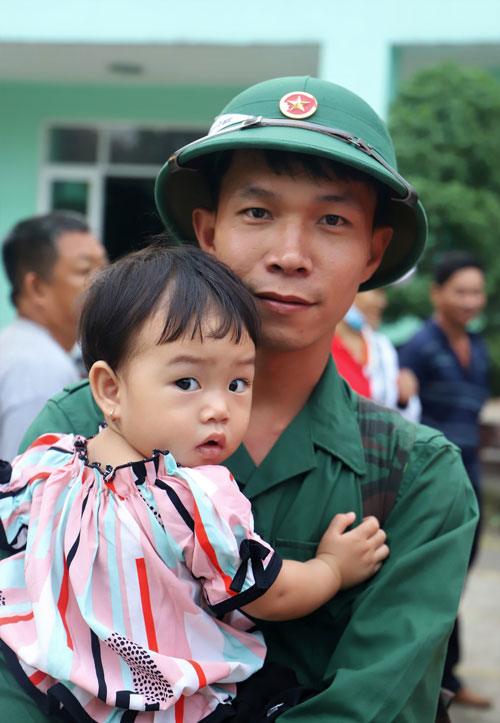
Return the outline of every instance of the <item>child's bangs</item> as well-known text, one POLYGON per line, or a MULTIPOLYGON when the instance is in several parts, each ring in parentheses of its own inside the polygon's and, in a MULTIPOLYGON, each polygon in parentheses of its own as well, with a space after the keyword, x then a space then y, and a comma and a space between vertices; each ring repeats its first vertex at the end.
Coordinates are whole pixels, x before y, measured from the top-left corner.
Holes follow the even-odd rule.
POLYGON ((230 335, 231 340, 238 344, 246 331, 256 343, 256 333, 252 319, 246 319, 241 308, 234 304, 227 293, 219 294, 212 288, 208 288, 201 280, 194 278, 188 286, 176 279, 174 290, 169 289, 164 298, 164 303, 166 319, 163 330, 157 343, 161 344, 171 342, 183 337, 191 339, 197 337, 202 341, 205 336, 217 339, 222 339, 230 335))

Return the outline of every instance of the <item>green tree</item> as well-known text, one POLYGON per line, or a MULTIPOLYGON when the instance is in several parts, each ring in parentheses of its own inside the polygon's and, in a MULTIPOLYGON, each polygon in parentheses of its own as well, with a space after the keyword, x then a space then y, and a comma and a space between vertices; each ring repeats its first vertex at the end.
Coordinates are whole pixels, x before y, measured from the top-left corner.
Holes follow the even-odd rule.
POLYGON ((489 297, 483 320, 485 336, 489 344, 494 366, 492 377, 494 393, 500 394, 500 257, 500 82, 481 70, 446 63, 418 72, 400 91, 390 110, 389 126, 394 142, 401 172, 417 188, 429 220, 429 239, 415 279, 410 285, 390 289, 390 307, 387 314, 413 314, 424 318, 430 311, 428 292, 433 266, 446 251, 453 249, 467 250, 479 257, 486 265, 489 297))

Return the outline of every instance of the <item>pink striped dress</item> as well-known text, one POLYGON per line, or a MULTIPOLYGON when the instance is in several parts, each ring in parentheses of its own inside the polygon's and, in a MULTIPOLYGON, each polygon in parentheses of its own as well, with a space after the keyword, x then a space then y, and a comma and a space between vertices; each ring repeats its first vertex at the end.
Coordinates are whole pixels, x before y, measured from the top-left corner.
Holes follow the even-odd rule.
POLYGON ((126 710, 136 711, 135 723, 196 723, 233 698, 237 684, 261 668, 266 653, 263 638, 238 608, 260 597, 273 583, 282 565, 279 556, 254 531, 250 505, 226 468, 217 465, 191 469, 179 467, 170 453, 157 452, 151 459, 104 471, 88 464, 84 438, 51 434, 39 437, 27 451, 14 460, 11 480, 0 488, 0 543, 16 553, 0 563, 0 636, 11 670, 49 710, 64 705, 76 720, 118 723, 126 710))

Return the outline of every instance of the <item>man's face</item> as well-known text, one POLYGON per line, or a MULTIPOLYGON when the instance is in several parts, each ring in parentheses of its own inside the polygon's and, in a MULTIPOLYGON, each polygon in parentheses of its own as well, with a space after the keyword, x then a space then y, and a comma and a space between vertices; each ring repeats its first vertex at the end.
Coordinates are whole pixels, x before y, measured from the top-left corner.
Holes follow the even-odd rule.
POLYGON ((227 264, 252 289, 258 304, 262 321, 262 347, 274 351, 294 351, 315 345, 329 350, 335 326, 349 308, 361 283, 369 278, 377 267, 392 234, 388 227, 373 229, 373 218, 376 201, 375 191, 362 182, 342 180, 332 175, 327 178, 312 178, 298 166, 295 175, 277 175, 267 164, 262 154, 245 151, 234 152, 231 165, 222 181, 217 212, 201 208, 194 211, 193 222, 200 246, 227 264))
POLYGON ((481 312, 486 302, 484 273, 479 269, 474 267, 467 267, 458 270, 451 275, 445 283, 440 286, 434 285, 431 292, 432 301, 436 310, 447 322, 463 328, 481 312))
POLYGON ((57 241, 58 257, 48 280, 42 282, 44 310, 49 330, 64 348, 70 350, 76 341, 77 321, 79 313, 79 302, 77 298, 89 283, 94 273, 104 266, 107 260, 105 249, 95 236, 88 232, 72 231, 61 234, 57 241))

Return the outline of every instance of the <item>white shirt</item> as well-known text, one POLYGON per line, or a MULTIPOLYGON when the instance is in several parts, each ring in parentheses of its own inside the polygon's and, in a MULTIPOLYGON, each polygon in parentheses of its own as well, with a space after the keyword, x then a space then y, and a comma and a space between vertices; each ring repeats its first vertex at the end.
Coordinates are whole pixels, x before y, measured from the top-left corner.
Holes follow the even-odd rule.
MULTIPOLYGON (((45 328, 25 318, 17 317, 12 323, 0 331, 0 458, 11 461, 17 454, 18 448, 25 431, 50 397, 59 392, 66 386, 75 382, 80 378, 77 367, 69 354, 55 340, 45 328)), ((56 432, 61 430, 46 430, 56 432)))
POLYGON ((366 324, 363 328, 362 333, 367 345, 368 353, 368 362, 364 371, 370 382, 370 387, 373 400, 384 406, 395 409, 404 417, 410 421, 418 423, 421 415, 421 406, 419 398, 415 395, 410 398, 408 404, 405 408, 400 408, 397 403, 398 399, 398 385, 399 365, 397 353, 392 343, 386 335, 373 330, 366 324))

